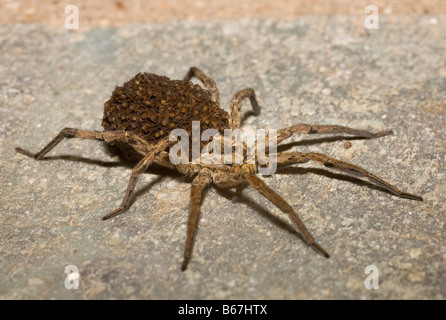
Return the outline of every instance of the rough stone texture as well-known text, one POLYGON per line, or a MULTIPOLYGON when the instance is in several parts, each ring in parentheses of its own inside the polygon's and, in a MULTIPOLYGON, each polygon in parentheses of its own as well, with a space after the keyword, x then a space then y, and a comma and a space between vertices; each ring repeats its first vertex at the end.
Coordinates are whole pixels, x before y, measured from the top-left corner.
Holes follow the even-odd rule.
POLYGON ((446 298, 445 149, 446 50, 446 19, 441 16, 388 16, 381 18, 379 30, 369 31, 363 29, 363 16, 353 17, 308 17, 292 21, 222 21, 135 25, 112 28, 98 28, 82 33, 71 33, 60 27, 44 27, 37 25, 9 25, 0 27, 0 175, 0 299, 44 298, 82 298, 215 299, 221 298, 262 299, 373 299, 446 298), (310 164, 283 170, 265 180, 297 210, 315 237, 332 255, 328 260, 318 255, 297 237, 286 217, 252 189, 247 189, 239 203, 231 203, 231 192, 210 191, 203 203, 202 217, 192 260, 186 273, 179 272, 185 241, 190 182, 171 171, 153 170, 140 179, 136 198, 128 212, 106 222, 100 218, 120 204, 133 164, 112 156, 101 143, 93 141, 65 141, 50 153, 47 160, 38 162, 14 152, 16 145, 36 152, 64 127, 100 130, 103 105, 114 89, 139 72, 151 72, 181 79, 192 64, 202 68, 219 85, 222 104, 228 108, 232 93, 246 86, 254 87, 263 109, 260 117, 246 120, 248 126, 278 128, 300 122, 348 125, 369 130, 394 129, 395 135, 373 140, 349 140, 353 146, 345 150, 344 140, 313 136, 296 136, 285 145, 288 149, 323 152, 366 168, 405 190, 424 196, 424 203, 398 198, 372 186, 310 164), (66 290, 64 269, 68 264, 77 266, 81 275, 79 290, 66 290), (364 269, 369 265, 377 266, 380 273, 380 290, 366 290, 364 269))

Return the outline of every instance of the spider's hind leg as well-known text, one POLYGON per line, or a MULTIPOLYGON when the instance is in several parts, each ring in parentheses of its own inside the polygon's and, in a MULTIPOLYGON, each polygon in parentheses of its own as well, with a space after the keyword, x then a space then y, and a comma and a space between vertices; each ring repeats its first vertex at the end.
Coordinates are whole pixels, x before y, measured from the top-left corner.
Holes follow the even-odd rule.
POLYGON ((104 141, 109 143, 119 141, 127 143, 131 146, 138 152, 144 155, 152 149, 153 147, 149 145, 146 141, 135 135, 129 132, 121 131, 98 131, 84 130, 73 128, 65 128, 60 131, 58 135, 52 140, 42 149, 36 153, 32 153, 19 147, 15 148, 17 152, 32 158, 39 160, 61 142, 65 138, 69 139, 74 138, 94 140, 104 141))
POLYGON ((399 197, 404 198, 421 201, 423 201, 422 197, 412 194, 404 192, 400 190, 396 187, 391 184, 368 171, 362 168, 344 161, 339 160, 335 159, 323 154, 317 153, 300 153, 299 156, 301 159, 309 161, 310 160, 321 164, 328 168, 343 172, 353 176, 366 178, 376 185, 382 188, 399 197))
POLYGON ((277 160, 277 165, 282 167, 297 164, 301 164, 306 163, 310 161, 311 160, 306 158, 301 154, 303 153, 295 152, 281 152, 283 153, 278 153, 276 154, 277 160))
POLYGON ((14 149, 17 151, 17 152, 32 158, 39 160, 47 153, 51 150, 65 138, 76 138, 98 140, 103 140, 103 132, 83 130, 72 128, 64 128, 60 133, 41 150, 35 154, 18 147, 14 149))
POLYGON ((344 126, 336 125, 319 125, 301 124, 297 124, 292 126, 278 130, 277 133, 277 144, 297 133, 304 134, 346 134, 351 135, 355 137, 367 139, 371 139, 381 137, 386 135, 393 134, 393 130, 386 130, 374 133, 367 131, 344 126))
POLYGON ((199 213, 201 203, 203 194, 206 189, 210 184, 212 180, 211 176, 211 172, 207 170, 201 170, 198 174, 194 179, 192 183, 191 192, 191 201, 189 213, 189 217, 187 231, 187 236, 184 254, 184 257, 181 268, 182 271, 186 270, 188 264, 192 253, 193 244, 196 231, 198 225, 199 213))

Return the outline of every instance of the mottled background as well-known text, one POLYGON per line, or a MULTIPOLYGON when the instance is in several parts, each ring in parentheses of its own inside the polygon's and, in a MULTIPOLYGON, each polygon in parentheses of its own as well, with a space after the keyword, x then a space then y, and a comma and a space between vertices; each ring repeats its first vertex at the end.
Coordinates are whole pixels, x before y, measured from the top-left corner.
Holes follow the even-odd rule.
POLYGON ((225 1, 163 1, 69 2, 79 6, 80 30, 65 30, 65 1, 2 1, 0 9, 0 254, 0 299, 97 299, 120 298, 175 299, 446 299, 446 191, 445 174, 446 22, 444 1, 374 1, 380 11, 380 30, 365 30, 364 25, 366 1, 355 1, 355 6, 343 0, 330 2, 276 1, 247 1, 242 5, 225 1), (61 143, 44 161, 35 161, 13 151, 17 145, 36 152, 65 126, 101 131, 102 108, 116 84, 121 84, 142 70, 180 79, 192 64, 201 68, 218 83, 223 107, 227 110, 232 93, 247 86, 254 87, 262 107, 262 115, 246 120, 246 126, 278 128, 301 122, 345 125, 376 131, 391 128, 396 134, 373 140, 342 139, 325 136, 294 136, 280 149, 322 152, 366 168, 407 191, 422 195, 424 202, 401 199, 367 183, 335 173, 312 163, 279 171, 264 181, 291 203, 316 238, 332 255, 327 261, 300 240, 285 215, 249 187, 237 204, 231 201, 233 193, 210 190, 205 198, 194 254, 188 270, 182 274, 180 268, 185 240, 191 182, 172 171, 153 169, 142 176, 130 211, 106 222, 100 218, 120 204, 134 163, 123 161, 99 142, 72 140, 61 143), (65 289, 65 266, 76 265, 81 275, 79 290, 65 289), (364 268, 374 264, 379 270, 379 290, 366 290, 364 268), (346 141, 353 143, 350 149, 343 148, 346 141))

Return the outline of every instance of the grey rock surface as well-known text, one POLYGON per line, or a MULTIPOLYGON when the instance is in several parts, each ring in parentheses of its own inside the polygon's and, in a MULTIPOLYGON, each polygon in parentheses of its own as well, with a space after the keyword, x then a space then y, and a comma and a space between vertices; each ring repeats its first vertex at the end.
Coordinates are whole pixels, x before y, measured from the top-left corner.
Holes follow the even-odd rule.
POLYGON ((340 17, 309 17, 292 21, 223 21, 133 25, 116 28, 100 28, 74 33, 59 27, 17 24, 0 26, 0 276, 0 299, 106 299, 110 298, 183 299, 446 299, 446 185, 445 181, 446 19, 440 16, 386 16, 381 18, 379 30, 364 30, 362 16, 340 17), (247 187, 238 203, 231 202, 232 192, 209 191, 203 203, 201 219, 192 260, 186 273, 179 270, 186 236, 190 182, 171 171, 152 169, 139 180, 137 194, 128 212, 106 222, 100 218, 121 203, 133 164, 121 160, 96 141, 65 141, 55 148, 44 161, 35 161, 15 152, 16 145, 37 152, 65 126, 100 131, 103 106, 114 88, 141 71, 157 73, 179 80, 192 65, 198 66, 214 79, 219 87, 223 107, 227 110, 233 93, 245 87, 254 87, 262 107, 261 116, 247 118, 245 126, 279 128, 298 123, 345 125, 375 131, 391 128, 396 134, 373 140, 331 139, 327 136, 294 136, 280 149, 321 152, 364 167, 406 191, 424 196, 424 203, 398 198, 380 189, 311 163, 282 170, 264 180, 295 208, 315 237, 331 254, 330 260, 321 257, 299 239, 287 217, 259 194, 247 187), (79 290, 67 290, 64 285, 67 265, 75 265, 81 274, 79 290), (379 290, 365 289, 365 267, 375 265, 379 272, 379 290), (346 141, 352 142, 352 148, 343 148, 346 141))

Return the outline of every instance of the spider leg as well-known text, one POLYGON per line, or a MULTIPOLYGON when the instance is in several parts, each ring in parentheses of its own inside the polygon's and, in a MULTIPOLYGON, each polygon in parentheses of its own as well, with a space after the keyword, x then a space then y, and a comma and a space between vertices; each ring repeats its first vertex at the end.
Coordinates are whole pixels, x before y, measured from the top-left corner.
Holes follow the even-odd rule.
POLYGON ((241 108, 242 106, 241 101, 247 98, 249 98, 252 106, 253 112, 256 116, 260 114, 260 107, 256 98, 255 91, 251 88, 245 88, 236 93, 233 97, 230 104, 229 117, 229 125, 231 129, 239 128, 241 124, 241 108))
POLYGON ((20 153, 35 159, 39 160, 50 151, 65 138, 76 138, 105 141, 110 143, 117 140, 125 142, 135 148, 135 150, 144 155, 148 153, 153 147, 144 140, 135 135, 128 132, 120 131, 94 131, 71 128, 65 128, 41 150, 35 154, 18 147, 15 150, 20 153))
POLYGON ((188 264, 191 256, 193 244, 194 239, 198 223, 200 206, 202 199, 202 195, 205 190, 210 184, 212 180, 211 175, 211 171, 208 169, 202 169, 194 179, 192 183, 191 192, 191 201, 189 213, 189 217, 187 231, 187 236, 185 248, 184 256, 181 268, 182 271, 186 270, 188 264))
POLYGON ((254 175, 247 174, 245 176, 250 185, 253 187, 269 200, 275 204, 280 210, 289 215, 290 219, 296 224, 300 231, 302 236, 307 243, 317 251, 327 258, 329 258, 329 254, 316 242, 310 233, 307 229, 302 221, 292 207, 278 194, 273 190, 266 185, 261 179, 254 175))
POLYGON ((126 210, 127 210, 130 204, 131 197, 134 191, 139 175, 145 171, 152 163, 157 155, 162 151, 169 145, 169 141, 167 137, 157 143, 153 149, 136 165, 132 172, 130 180, 123 200, 120 206, 115 210, 111 212, 101 219, 106 220, 121 213, 126 210))
POLYGON ((158 155, 155 156, 154 161, 156 163, 162 166, 167 167, 171 169, 176 169, 176 166, 170 162, 169 155, 169 153, 165 151, 161 151, 158 155))
POLYGON ((306 163, 310 161, 310 159, 304 157, 302 153, 296 152, 287 152, 285 153, 280 153, 276 154, 277 160, 277 165, 280 166, 287 166, 295 164, 301 164, 306 163))
POLYGON ((15 149, 17 152, 32 158, 39 160, 65 138, 77 138, 86 139, 103 140, 102 136, 103 132, 91 131, 77 129, 71 128, 64 128, 59 134, 40 151, 34 154, 28 151, 18 147, 15 149))
POLYGON ((219 92, 217 87, 215 81, 207 76, 199 69, 195 67, 191 67, 184 77, 183 81, 189 81, 194 77, 200 80, 203 84, 212 94, 212 100, 215 102, 220 103, 219 98, 219 92))
POLYGON ((353 176, 366 178, 375 184, 395 195, 402 198, 406 198, 414 200, 423 201, 422 197, 401 191, 396 187, 368 171, 362 168, 344 161, 339 160, 335 159, 323 154, 317 153, 301 153, 295 152, 297 159, 301 160, 295 163, 302 163, 310 161, 310 160, 321 164, 328 168, 329 168, 343 172, 353 176))
POLYGON ((380 137, 394 133, 392 130, 387 130, 374 133, 367 131, 352 128, 343 126, 335 125, 319 125, 301 124, 297 124, 292 126, 278 130, 277 133, 277 143, 279 143, 286 139, 290 137, 295 133, 308 134, 347 134, 362 138, 371 139, 380 137))

